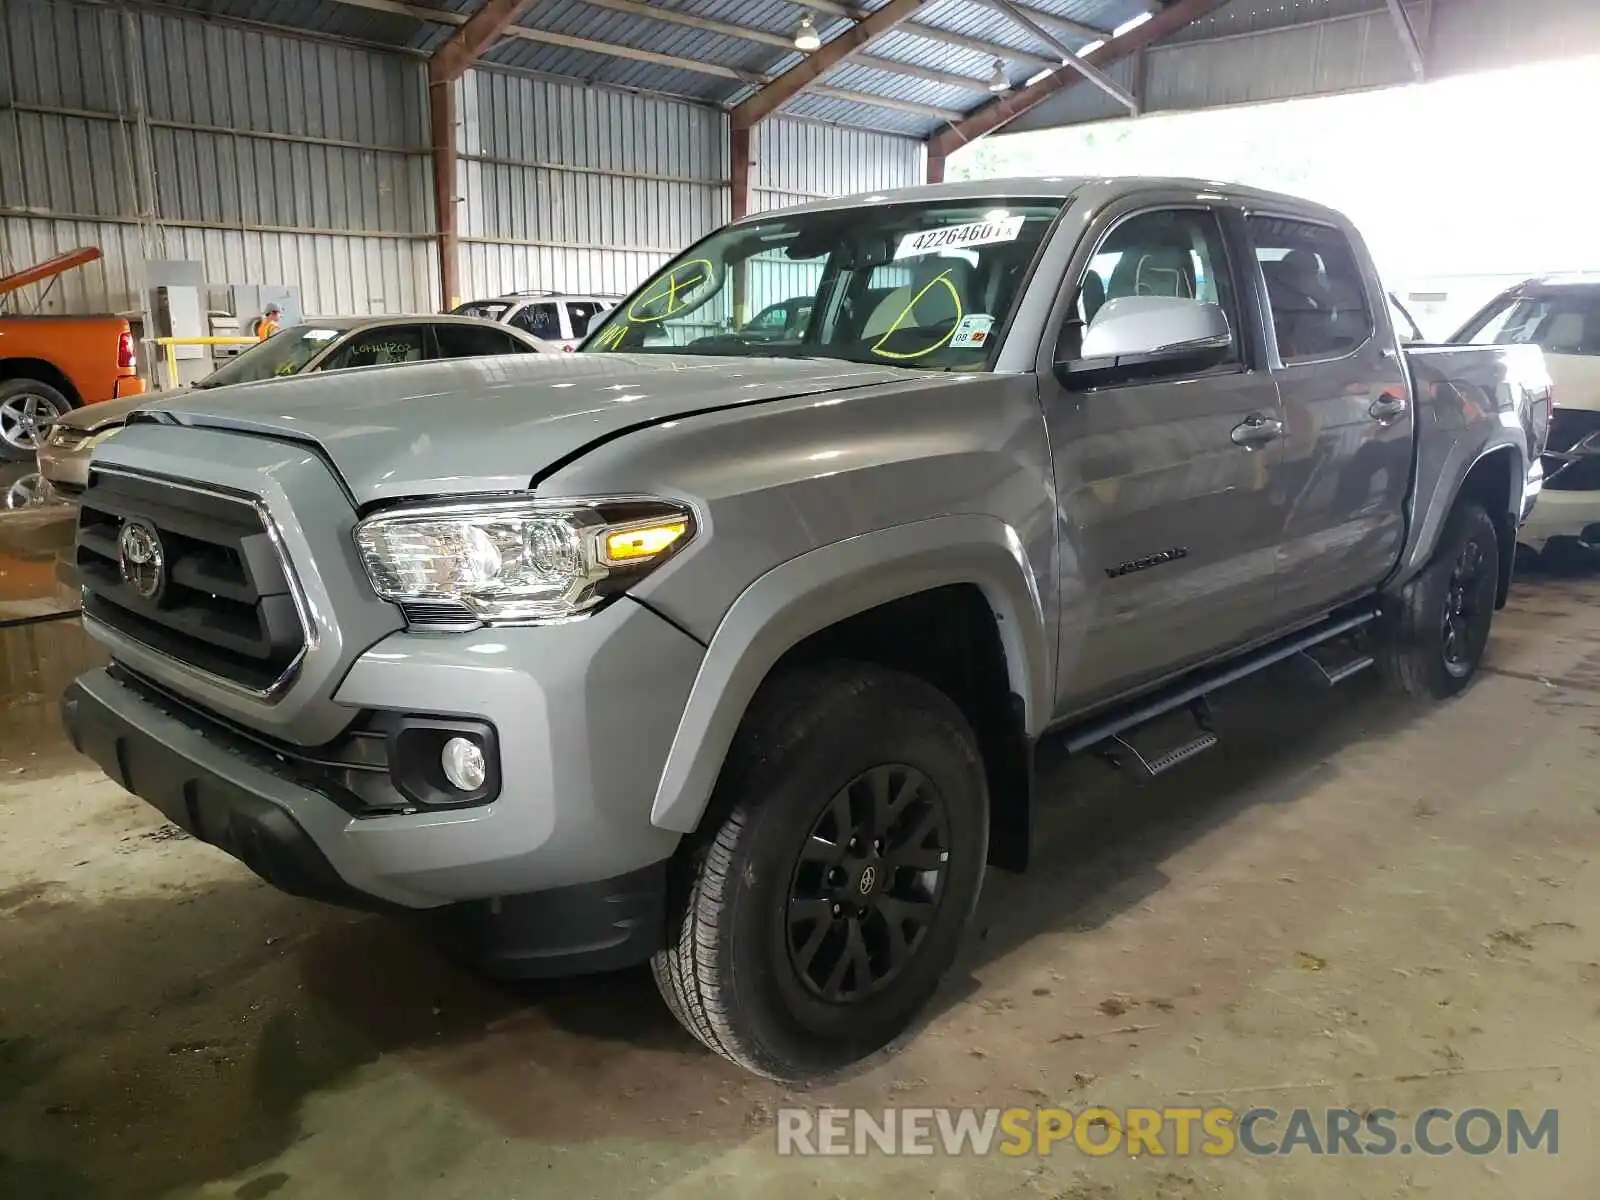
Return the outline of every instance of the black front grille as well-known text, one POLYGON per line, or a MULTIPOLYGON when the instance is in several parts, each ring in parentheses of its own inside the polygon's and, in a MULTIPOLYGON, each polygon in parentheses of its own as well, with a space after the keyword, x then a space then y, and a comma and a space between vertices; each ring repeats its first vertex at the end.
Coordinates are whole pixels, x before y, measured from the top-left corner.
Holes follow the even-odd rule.
POLYGON ((1594 433, 1600 433, 1600 411, 1558 407, 1552 410, 1546 446, 1548 452, 1563 453, 1568 451, 1581 440, 1594 433))
POLYGON ((354 816, 368 816, 406 810, 411 804, 395 787, 389 775, 389 715, 362 711, 344 732, 325 746, 307 747, 279 741, 219 718, 115 661, 108 669, 111 676, 169 717, 204 733, 208 740, 225 748, 242 760, 287 781, 320 793, 354 816))
POLYGON ((1545 488, 1554 491, 1600 491, 1600 455, 1592 455, 1564 461, 1552 455, 1547 455, 1543 461, 1546 473, 1545 488))
POLYGON ((1545 454, 1542 459, 1545 475, 1545 488, 1555 491, 1600 491, 1600 453, 1571 453, 1574 447, 1591 435, 1600 434, 1600 412, 1587 410, 1556 407, 1552 413, 1545 454))
POLYGON ((84 591, 84 612, 127 636, 192 667, 256 691, 267 691, 284 677, 302 653, 305 637, 287 571, 253 501, 175 482, 102 470, 93 472, 81 499, 75 561, 84 591), (119 557, 119 538, 128 521, 137 521, 158 533, 164 563, 163 586, 154 598, 145 598, 124 577, 119 557))

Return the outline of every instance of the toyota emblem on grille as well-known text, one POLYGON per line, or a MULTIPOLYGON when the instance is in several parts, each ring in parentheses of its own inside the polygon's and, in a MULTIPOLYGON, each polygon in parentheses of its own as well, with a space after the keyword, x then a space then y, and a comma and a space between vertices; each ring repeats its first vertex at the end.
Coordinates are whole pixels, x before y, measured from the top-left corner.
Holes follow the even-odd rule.
POLYGON ((163 547, 156 529, 142 520, 128 519, 123 523, 118 538, 118 561, 121 577, 142 599, 155 600, 163 590, 165 579, 165 568, 163 547))

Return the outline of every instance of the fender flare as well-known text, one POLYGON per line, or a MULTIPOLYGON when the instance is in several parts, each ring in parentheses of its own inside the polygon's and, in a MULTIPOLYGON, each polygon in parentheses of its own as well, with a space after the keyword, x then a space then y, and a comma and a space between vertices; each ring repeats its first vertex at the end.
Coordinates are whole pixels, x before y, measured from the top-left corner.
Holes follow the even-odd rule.
POLYGON ((1020 537, 1012 527, 989 515, 947 515, 867 533, 815 549, 770 569, 739 594, 712 636, 672 742, 652 807, 651 824, 682 833, 692 833, 703 815, 737 728, 758 688, 784 654, 807 637, 876 606, 941 586, 971 583, 979 588, 995 613, 1012 690, 1023 699, 1027 732, 1034 737, 1049 719, 1054 683, 1043 602, 1020 537))
POLYGON ((1512 482, 1504 510, 1489 514, 1498 522, 1509 515, 1514 524, 1519 520, 1527 472, 1526 450, 1520 439, 1509 430, 1501 430, 1469 452, 1466 442, 1458 441, 1440 470, 1426 497, 1419 495, 1415 509, 1413 532, 1400 567, 1389 586, 1398 587, 1411 580, 1428 564, 1443 534, 1444 527, 1460 496, 1465 481, 1479 464, 1492 455, 1508 453, 1513 456, 1512 482))

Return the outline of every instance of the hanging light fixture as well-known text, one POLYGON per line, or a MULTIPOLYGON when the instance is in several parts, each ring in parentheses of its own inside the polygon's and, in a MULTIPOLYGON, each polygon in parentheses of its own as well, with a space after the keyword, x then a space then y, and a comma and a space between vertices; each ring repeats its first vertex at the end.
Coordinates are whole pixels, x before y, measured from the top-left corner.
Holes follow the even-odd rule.
POLYGON ((794 45, 798 50, 809 53, 818 50, 822 43, 811 16, 808 14, 803 16, 796 30, 794 37, 794 45))
POLYGON ((1010 85, 1005 70, 1004 62, 998 56, 994 61, 994 68, 993 73, 988 83, 988 88, 991 92, 999 94, 1010 90, 1010 85))

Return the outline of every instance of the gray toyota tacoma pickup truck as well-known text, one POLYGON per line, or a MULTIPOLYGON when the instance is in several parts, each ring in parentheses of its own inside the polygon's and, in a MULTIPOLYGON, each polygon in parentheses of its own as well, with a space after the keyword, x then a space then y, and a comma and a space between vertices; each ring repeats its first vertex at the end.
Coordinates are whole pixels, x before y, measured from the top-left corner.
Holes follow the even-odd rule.
POLYGON ((1516 532, 1534 498, 1550 393, 1538 347, 1399 348, 1380 281, 1358 234, 1338 213, 1284 196, 1184 180, 1055 178, 946 185, 811 204, 732 223, 685 251, 610 313, 575 355, 453 361, 248 385, 159 401, 97 450, 76 536, 85 623, 112 661, 71 684, 62 706, 75 743, 124 786, 283 890, 336 903, 426 915, 487 970, 524 977, 650 963, 668 1005, 704 1044, 759 1073, 789 1080, 829 1072, 890 1044, 911 1026, 954 961, 987 866, 1021 870, 1029 857, 1035 748, 1047 738, 1103 752, 1140 776, 1164 772, 1214 744, 1207 695, 1254 670, 1290 660, 1323 686, 1375 665, 1411 692, 1445 698, 1469 683, 1510 583, 1516 532), (740 331, 754 313, 799 298, 811 313, 783 338, 740 331))

